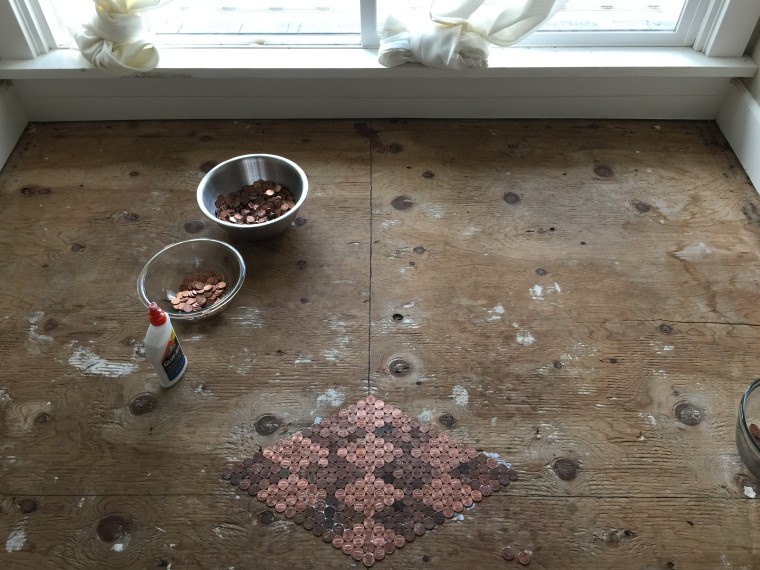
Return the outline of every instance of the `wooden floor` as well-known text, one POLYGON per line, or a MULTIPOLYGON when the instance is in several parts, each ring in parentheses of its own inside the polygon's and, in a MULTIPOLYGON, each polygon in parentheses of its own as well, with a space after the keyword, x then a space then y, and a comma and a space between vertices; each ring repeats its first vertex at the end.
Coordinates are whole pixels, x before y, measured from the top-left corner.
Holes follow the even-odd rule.
POLYGON ((737 405, 744 388, 760 374, 760 200, 716 126, 709 122, 381 121, 261 121, 63 123, 30 125, 0 175, 0 363, 0 568, 357 568, 363 566, 219 478, 222 468, 371 393, 461 440, 506 459, 519 471, 519 481, 378 563, 378 568, 519 568, 499 556, 503 547, 533 551, 532 568, 760 568, 760 485, 739 461, 734 439, 737 405), (233 241, 248 263, 249 277, 231 307, 215 321, 175 325, 191 364, 177 386, 163 391, 141 352, 147 317, 134 288, 138 272, 147 259, 165 244, 202 235, 229 239, 201 219, 194 188, 211 164, 251 151, 284 155, 304 167, 312 188, 298 224, 267 244, 233 241))

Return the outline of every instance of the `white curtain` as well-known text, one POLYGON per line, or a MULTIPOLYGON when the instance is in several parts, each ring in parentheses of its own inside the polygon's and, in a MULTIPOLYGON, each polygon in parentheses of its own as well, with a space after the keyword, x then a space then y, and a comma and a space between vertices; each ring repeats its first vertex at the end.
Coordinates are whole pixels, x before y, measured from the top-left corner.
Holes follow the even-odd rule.
POLYGON ((171 0, 94 0, 96 12, 91 21, 75 34, 76 41, 83 56, 96 67, 106 73, 119 76, 152 70, 157 66, 159 59, 158 49, 148 40, 148 21, 143 12, 165 4, 171 0))
POLYGON ((390 67, 409 62, 418 62, 430 67, 456 70, 487 67, 491 44, 502 46, 512 45, 535 30, 563 7, 567 0, 432 0, 428 19, 412 21, 389 15, 380 31, 381 38, 378 59, 383 66, 390 67))

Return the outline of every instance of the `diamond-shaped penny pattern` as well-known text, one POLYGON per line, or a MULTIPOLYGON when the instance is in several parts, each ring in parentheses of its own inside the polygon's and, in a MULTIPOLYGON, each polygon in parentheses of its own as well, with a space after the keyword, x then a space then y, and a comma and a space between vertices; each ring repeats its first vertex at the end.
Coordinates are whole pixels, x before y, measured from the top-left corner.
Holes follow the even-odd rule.
POLYGON ((427 424, 372 396, 368 396, 296 433, 240 462, 226 465, 222 477, 328 543, 368 567, 473 505, 517 479, 517 472, 494 458, 458 442, 427 424))

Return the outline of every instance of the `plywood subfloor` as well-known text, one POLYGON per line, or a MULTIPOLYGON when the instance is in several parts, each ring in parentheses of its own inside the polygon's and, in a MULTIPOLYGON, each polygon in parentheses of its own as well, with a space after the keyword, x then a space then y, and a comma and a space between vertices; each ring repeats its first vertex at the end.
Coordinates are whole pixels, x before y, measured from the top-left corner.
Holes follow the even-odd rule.
POLYGON ((760 318, 760 200, 716 126, 707 122, 383 121, 216 121, 35 124, 30 125, 0 176, 0 306, 0 514, 0 566, 7 568, 348 568, 360 565, 218 478, 221 469, 369 393, 514 464, 521 479, 454 521, 376 563, 381 568, 518 568, 500 557, 503 546, 533 551, 532 568, 750 568, 760 565, 758 503, 760 485, 744 468, 734 446, 736 410, 742 391, 759 374, 760 318), (155 251, 172 242, 198 236, 227 239, 239 248, 250 269, 244 288, 228 311, 213 321, 175 326, 191 362, 187 374, 174 389, 161 390, 140 349, 147 322, 134 285, 141 266, 155 251), (298 224, 267 243, 241 243, 201 220, 194 189, 211 164, 251 151, 284 155, 302 165, 312 190, 298 224))

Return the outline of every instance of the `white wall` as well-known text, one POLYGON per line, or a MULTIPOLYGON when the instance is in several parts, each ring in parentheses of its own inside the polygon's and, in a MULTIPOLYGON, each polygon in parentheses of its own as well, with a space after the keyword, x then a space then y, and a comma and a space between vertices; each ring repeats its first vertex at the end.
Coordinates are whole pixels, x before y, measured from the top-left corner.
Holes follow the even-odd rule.
POLYGON ((12 151, 28 122, 14 87, 8 81, 0 81, 0 168, 2 167, 12 151))
MULTIPOLYGON (((753 78, 733 81, 728 91, 717 117, 717 122, 740 161, 756 189, 760 192, 760 74, 756 74, 753 78)), ((756 63, 760 63, 760 22, 747 49, 756 63)))
MULTIPOLYGON (((760 62, 760 23, 759 23, 754 35, 748 51, 756 63, 760 62)), ((760 74, 756 74, 754 78, 746 80, 746 84, 755 101, 760 102, 760 74)))

